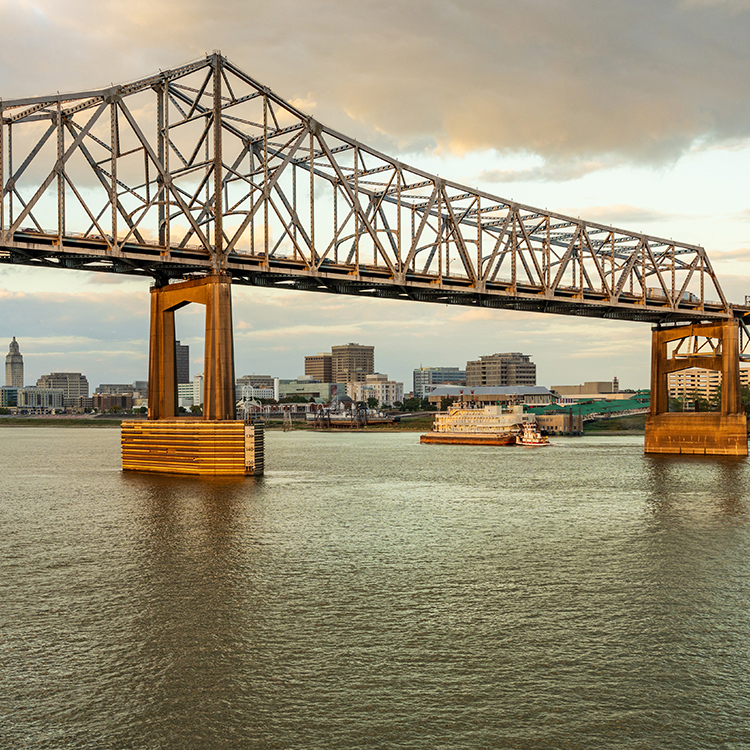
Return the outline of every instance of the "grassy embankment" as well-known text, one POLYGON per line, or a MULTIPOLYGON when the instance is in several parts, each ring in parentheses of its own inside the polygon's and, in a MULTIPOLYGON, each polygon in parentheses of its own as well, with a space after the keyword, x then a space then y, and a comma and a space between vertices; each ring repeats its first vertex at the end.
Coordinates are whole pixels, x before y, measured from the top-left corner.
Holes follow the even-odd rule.
POLYGON ((123 418, 104 418, 100 419, 67 417, 0 417, 0 427, 46 427, 83 428, 120 427, 123 418))
MULTIPOLYGON (((119 428, 123 419, 130 420, 132 416, 104 418, 48 417, 23 417, 1 416, 0 421, 0 427, 50 427, 73 428, 119 428)), ((391 425, 373 425, 366 427, 367 431, 418 431, 423 432, 431 429, 433 416, 421 416, 413 418, 407 418, 391 425)), ((300 421, 293 421, 292 430, 310 430, 315 429, 306 422, 300 421)), ((283 426, 282 420, 268 420, 266 424, 266 429, 273 430, 281 430, 283 426)))
POLYGON ((598 420, 593 422, 584 423, 584 434, 620 433, 641 434, 645 433, 645 425, 646 415, 642 414, 598 420))
MULTIPOLYGON (((6 417, 0 417, 0 427, 50 427, 73 428, 119 428, 123 419, 133 419, 129 416, 123 417, 92 418, 60 417, 6 417)), ((584 424, 584 434, 598 434, 625 433, 637 434, 645 432, 645 414, 600 420, 584 424)), ((404 431, 423 432, 428 431, 432 428, 433 416, 420 416, 411 418, 402 418, 400 422, 388 425, 370 425, 365 429, 370 432, 400 432, 404 431)), ((293 421, 292 430, 313 430, 312 425, 302 421, 293 421)), ((282 420, 268 420, 265 429, 274 430, 283 430, 282 420)))

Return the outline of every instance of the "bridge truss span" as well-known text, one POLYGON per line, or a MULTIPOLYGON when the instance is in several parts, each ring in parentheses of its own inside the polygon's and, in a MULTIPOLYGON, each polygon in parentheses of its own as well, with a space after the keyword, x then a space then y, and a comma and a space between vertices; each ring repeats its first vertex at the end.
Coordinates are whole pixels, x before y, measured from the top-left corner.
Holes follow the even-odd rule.
POLYGON ((65 95, 0 101, 0 262, 135 274, 165 280, 228 273, 235 283, 380 297, 661 322, 733 318, 736 312, 727 301, 703 247, 635 233, 523 205, 457 184, 404 164, 322 124, 245 74, 217 52, 199 61, 125 85, 65 95))

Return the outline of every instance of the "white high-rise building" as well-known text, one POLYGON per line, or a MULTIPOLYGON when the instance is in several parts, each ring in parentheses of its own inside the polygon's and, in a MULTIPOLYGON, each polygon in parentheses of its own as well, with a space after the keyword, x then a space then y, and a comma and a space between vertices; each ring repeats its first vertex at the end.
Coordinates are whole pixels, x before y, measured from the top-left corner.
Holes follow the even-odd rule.
POLYGON ((6 357, 5 374, 5 385, 16 388, 21 388, 24 384, 24 371, 23 358, 20 352, 19 345, 14 336, 9 347, 9 352, 6 357))

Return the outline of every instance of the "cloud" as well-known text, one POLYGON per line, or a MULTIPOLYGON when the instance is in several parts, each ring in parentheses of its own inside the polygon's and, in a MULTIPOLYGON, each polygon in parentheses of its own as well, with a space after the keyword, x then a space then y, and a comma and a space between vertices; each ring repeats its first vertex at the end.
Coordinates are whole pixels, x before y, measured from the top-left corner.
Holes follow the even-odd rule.
POLYGON ((599 223, 614 225, 620 225, 636 223, 646 223, 683 218, 682 215, 658 211, 653 209, 625 204, 612 204, 614 205, 580 207, 561 209, 564 214, 578 216, 584 216, 586 220, 599 223))
POLYGON ((722 262, 750 262, 750 248, 740 248, 722 252, 713 252, 711 258, 713 263, 722 262))
MULTIPOLYGON (((477 177, 477 181, 492 183, 530 182, 557 182, 574 180, 604 168, 606 164, 601 160, 595 160, 574 159, 572 160, 549 160, 540 165, 521 169, 495 169, 482 171, 477 177)), ((615 166, 611 163, 606 166, 615 166)))
POLYGON ((697 140, 710 144, 750 134, 750 101, 745 64, 750 22, 747 3, 739 0, 603 3, 598 0, 531 0, 522 4, 505 0, 413 0, 329 0, 325 2, 245 0, 134 0, 125 14, 119 2, 37 0, 1 4, 0 11, 4 42, 0 51, 0 79, 6 82, 3 97, 85 88, 130 80, 194 59, 217 47, 247 72, 288 99, 316 105, 316 118, 367 142, 392 147, 438 148, 458 153, 488 148, 541 154, 551 165, 535 173, 494 179, 554 179, 556 159, 585 171, 607 156, 657 164, 674 160, 697 140))

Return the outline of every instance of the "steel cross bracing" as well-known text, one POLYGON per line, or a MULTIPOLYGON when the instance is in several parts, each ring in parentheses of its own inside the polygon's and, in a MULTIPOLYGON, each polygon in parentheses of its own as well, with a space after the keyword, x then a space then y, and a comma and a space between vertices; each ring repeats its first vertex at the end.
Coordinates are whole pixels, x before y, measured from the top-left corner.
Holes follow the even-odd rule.
POLYGON ((0 101, 0 262, 132 274, 165 280, 228 271, 235 283, 411 300, 659 322, 729 318, 736 312, 725 298, 704 248, 622 230, 526 206, 451 182, 403 164, 317 122, 216 54, 130 84, 72 94, 0 101))

